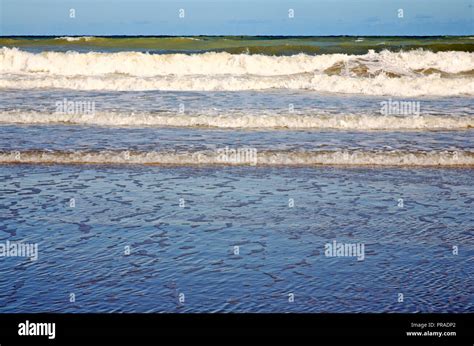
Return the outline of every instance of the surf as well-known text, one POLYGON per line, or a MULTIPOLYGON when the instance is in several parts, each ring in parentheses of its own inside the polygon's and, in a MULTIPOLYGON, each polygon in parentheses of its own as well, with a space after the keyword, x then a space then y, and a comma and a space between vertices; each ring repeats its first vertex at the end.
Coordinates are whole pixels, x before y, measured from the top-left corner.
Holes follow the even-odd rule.
POLYGON ((18 110, 0 112, 0 124, 48 125, 53 124, 82 125, 120 127, 163 127, 239 129, 274 129, 331 130, 377 131, 393 131, 404 130, 423 131, 446 130, 469 130, 474 128, 474 117, 470 116, 435 115, 415 115, 339 114, 320 114, 316 112, 312 114, 254 114, 230 113, 218 115, 198 114, 188 114, 169 112, 154 113, 140 112, 135 113, 127 112, 106 112, 82 113, 54 112, 50 113, 18 110))
POLYGON ((137 52, 102 53, 54 52, 32 53, 13 48, 1 48, 0 53, 0 88, 35 89, 41 88, 85 90, 139 91, 150 90, 177 91, 235 91, 281 89, 370 95, 415 96, 474 96, 474 53, 462 52, 438 52, 416 51, 396 53, 387 51, 379 53, 372 51, 362 56, 335 54, 313 56, 302 54, 281 57, 273 56, 219 53, 157 55, 137 52))
POLYGON ((275 56, 221 53, 183 54, 153 54, 138 52, 127 52, 107 53, 95 52, 81 53, 72 51, 66 52, 51 52, 33 53, 14 48, 0 48, 0 70, 2 74, 9 73, 30 74, 41 73, 60 76, 99 76, 113 74, 144 77, 175 75, 181 76, 194 75, 235 75, 278 76, 329 70, 340 64, 344 67, 359 64, 361 68, 374 73, 379 70, 397 73, 408 76, 413 75, 415 71, 431 69, 447 73, 456 73, 474 70, 474 53, 464 52, 433 52, 421 50, 406 52, 391 52, 387 50, 377 53, 371 50, 366 55, 330 54, 314 56, 301 53, 289 56, 275 56))
POLYGON ((189 151, 135 151, 121 150, 83 151, 79 150, 68 151, 26 150, 24 151, 0 151, 0 164, 49 164, 82 165, 86 164, 103 165, 126 165, 187 166, 213 165, 224 166, 289 166, 295 167, 302 166, 344 166, 348 167, 357 166, 388 167, 437 167, 442 168, 457 167, 474 168, 474 152, 466 150, 452 151, 415 151, 381 150, 376 151, 358 150, 310 151, 260 150, 255 150, 254 160, 223 160, 221 150, 189 151))

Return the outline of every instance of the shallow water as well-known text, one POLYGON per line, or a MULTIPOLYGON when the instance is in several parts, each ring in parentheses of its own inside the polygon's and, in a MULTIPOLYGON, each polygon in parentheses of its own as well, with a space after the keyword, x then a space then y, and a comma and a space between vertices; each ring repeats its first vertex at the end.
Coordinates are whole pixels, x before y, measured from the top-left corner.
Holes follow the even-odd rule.
POLYGON ((472 312, 472 268, 474 219, 472 215, 474 186, 472 170, 412 169, 333 169, 195 168, 169 168, 73 166, 25 166, 1 166, 1 183, 0 206, 2 213, 0 240, 39 242, 39 259, 35 262, 22 258, 3 258, 1 262, 0 303, 2 312, 60 312, 161 311, 200 312, 204 311, 301 312, 377 312, 381 311, 472 312), (365 259, 325 256, 324 245, 333 241, 365 244, 365 259), (76 303, 69 303, 70 292, 76 294, 76 303), (459 246, 459 255, 452 255, 453 245, 459 246), (399 292, 404 294, 404 303, 397 302, 399 292), (290 292, 296 297, 292 304, 287 300, 290 292), (185 295, 184 304, 177 301, 180 293, 185 295), (70 198, 75 198, 75 208, 69 208, 70 198), (125 246, 130 246, 131 255, 124 255, 125 246), (179 207, 180 197, 185 200, 184 208, 179 207), (289 198, 294 199, 294 208, 289 207, 289 198), (234 246, 239 246, 239 255, 234 254, 234 246), (403 207, 399 207, 399 197, 405 201, 403 207))

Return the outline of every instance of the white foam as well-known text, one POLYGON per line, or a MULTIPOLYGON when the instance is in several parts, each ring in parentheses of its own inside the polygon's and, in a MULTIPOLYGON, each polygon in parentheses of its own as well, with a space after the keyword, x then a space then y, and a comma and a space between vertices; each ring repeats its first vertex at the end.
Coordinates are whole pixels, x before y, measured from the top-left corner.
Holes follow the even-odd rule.
POLYGON ((82 41, 91 41, 95 39, 96 37, 91 36, 75 37, 64 36, 62 37, 58 37, 54 39, 57 40, 65 40, 69 42, 82 41))
POLYGON ((468 78, 445 79, 435 75, 424 77, 412 77, 390 78, 384 75, 380 75, 374 78, 318 75, 309 73, 284 76, 211 76, 205 75, 184 77, 176 76, 167 76, 148 78, 121 76, 86 77, 82 76, 71 77, 46 75, 40 76, 29 76, 7 75, 0 76, 0 88, 19 89, 55 88, 80 90, 139 91, 157 90, 168 91, 235 91, 281 89, 304 90, 311 90, 320 92, 374 95, 385 95, 405 97, 434 96, 474 96, 474 79, 468 78))
MULTIPOLYGON (((432 68, 449 73, 456 73, 474 69, 474 53, 462 52, 434 52, 420 50, 405 52, 397 52, 383 51, 379 53, 372 51, 364 55, 330 54, 313 56, 304 54, 289 56, 274 56, 220 53, 212 52, 200 54, 168 54, 160 55, 137 52, 102 53, 96 52, 82 53, 70 51, 66 52, 53 52, 33 53, 22 51, 16 48, 4 48, 0 49, 0 73, 28 73, 45 72, 51 74, 65 76, 94 76, 108 74, 124 74, 132 76, 201 75, 246 75, 271 76, 288 75, 307 72, 322 71, 339 62, 355 62, 368 63, 377 68, 390 68, 403 72, 403 71, 432 68)), ((93 39, 83 37, 73 38, 68 40, 93 39)))
POLYGON ((257 151, 255 161, 234 161, 230 163, 222 159, 222 155, 217 151, 183 152, 144 152, 122 151, 74 151, 70 152, 62 151, 32 151, 14 152, 0 152, 0 164, 123 164, 146 165, 182 165, 186 166, 203 165, 235 165, 278 166, 316 166, 320 165, 337 166, 392 166, 447 167, 474 167, 474 152, 466 151, 453 152, 443 151, 425 151, 413 152, 391 151, 321 151, 317 152, 293 151, 257 151))
POLYGON ((231 90, 262 90, 275 88, 292 89, 306 89, 324 92, 357 93, 372 95, 415 96, 429 95, 440 96, 474 95, 474 82, 472 78, 457 76, 450 78, 442 77, 440 73, 424 76, 414 71, 430 69, 452 74, 474 70, 474 53, 462 52, 434 52, 425 51, 393 52, 385 51, 378 53, 371 51, 363 56, 340 54, 333 54, 313 56, 302 54, 290 56, 273 56, 220 53, 155 55, 137 52, 102 53, 54 52, 32 53, 5 47, 0 50, 0 88, 61 88, 81 90, 186 90, 194 91, 231 90), (343 66, 341 74, 329 75, 324 71, 339 64, 343 66), (367 76, 356 76, 351 69, 355 66, 362 66, 367 70, 367 76), (389 74, 396 74, 401 78, 392 78, 389 74))
POLYGON ((359 114, 333 115, 323 114, 305 115, 291 114, 281 115, 251 114, 203 115, 194 115, 170 113, 162 115, 143 113, 134 114, 126 113, 100 112, 93 114, 72 114, 29 112, 18 111, 0 111, 0 123, 7 124, 53 124, 62 123, 78 125, 113 126, 189 127, 242 128, 259 128, 266 129, 277 128, 300 129, 314 129, 359 130, 363 131, 372 130, 462 130, 474 128, 474 117, 468 116, 432 115, 406 116, 363 115, 359 114))

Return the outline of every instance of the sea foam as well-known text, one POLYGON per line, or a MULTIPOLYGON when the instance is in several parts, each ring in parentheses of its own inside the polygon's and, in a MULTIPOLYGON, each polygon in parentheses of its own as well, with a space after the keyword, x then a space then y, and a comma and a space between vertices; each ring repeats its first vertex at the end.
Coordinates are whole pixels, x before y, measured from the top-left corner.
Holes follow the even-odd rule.
POLYGON ((273 56, 219 53, 211 52, 200 54, 150 54, 138 52, 101 53, 57 52, 30 53, 15 48, 1 48, 0 53, 0 88, 34 89, 39 88, 59 88, 81 90, 152 90, 219 91, 260 90, 274 89, 311 90, 322 92, 351 93, 374 95, 415 96, 431 95, 436 96, 474 96, 474 53, 462 52, 432 52, 420 50, 406 52, 372 51, 364 55, 331 54, 314 56, 303 54, 288 56, 273 56))
POLYGON ((390 166, 449 167, 474 167, 474 151, 399 151, 395 150, 385 151, 342 150, 326 151, 290 151, 268 150, 256 152, 255 160, 233 161, 223 160, 220 151, 155 151, 143 152, 103 150, 105 151, 57 151, 30 150, 26 151, 0 151, 0 164, 79 164, 136 165, 171 165, 184 166, 207 165, 241 165, 264 166, 390 166))
POLYGON ((175 113, 138 113, 96 112, 92 114, 81 114, 51 113, 16 110, 0 112, 0 123, 7 124, 58 124, 108 126, 126 126, 175 127, 211 127, 215 128, 272 129, 357 130, 361 131, 376 130, 414 130, 418 131, 443 130, 466 130, 474 128, 474 116, 429 115, 409 115, 405 116, 350 114, 283 114, 279 115, 257 114, 233 114, 211 115, 202 114, 198 115, 175 113))

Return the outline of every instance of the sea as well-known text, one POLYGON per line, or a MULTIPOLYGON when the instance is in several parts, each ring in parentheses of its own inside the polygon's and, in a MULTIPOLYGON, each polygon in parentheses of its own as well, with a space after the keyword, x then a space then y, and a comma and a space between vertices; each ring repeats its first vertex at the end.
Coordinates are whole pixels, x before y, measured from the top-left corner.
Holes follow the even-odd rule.
POLYGON ((238 36, 101 36, 2 36, 0 44, 0 312, 396 312, 473 312, 474 232, 474 36, 388 37, 339 36, 335 37, 238 36))

